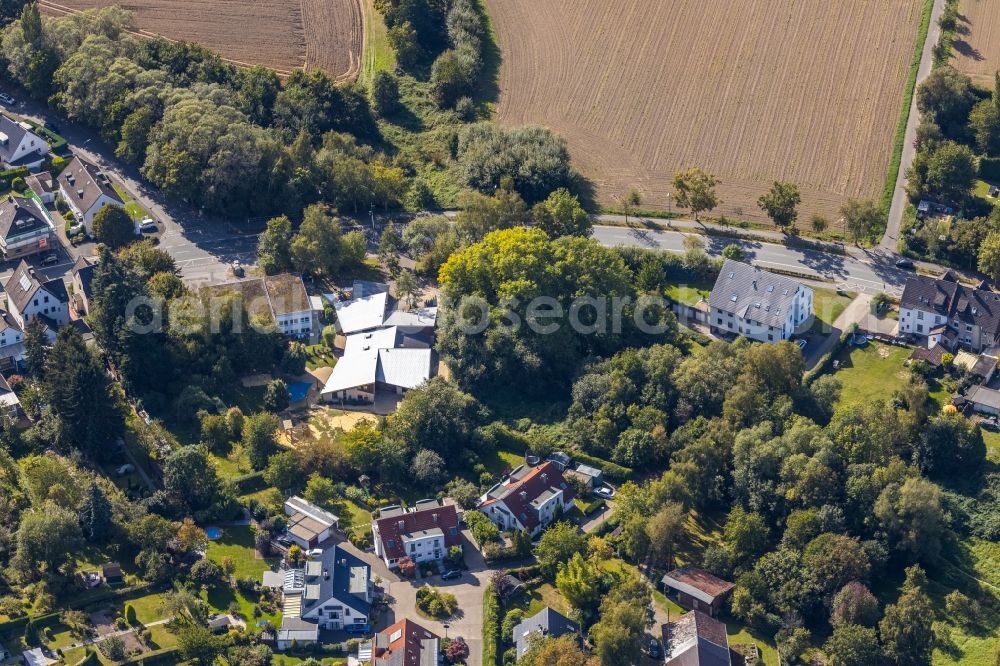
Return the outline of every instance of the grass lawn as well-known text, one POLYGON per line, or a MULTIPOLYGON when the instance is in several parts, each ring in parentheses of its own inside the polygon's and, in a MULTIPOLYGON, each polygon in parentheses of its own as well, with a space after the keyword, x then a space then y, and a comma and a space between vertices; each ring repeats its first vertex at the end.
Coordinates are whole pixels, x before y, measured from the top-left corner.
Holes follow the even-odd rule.
MULTIPOLYGON (((511 451, 501 450, 493 451, 489 456, 480 457, 480 461, 492 475, 498 477, 505 472, 512 470, 524 463, 524 457, 517 453, 511 451)), ((478 478, 474 479, 469 479, 475 483, 479 482, 478 478)))
POLYGON ((250 465, 245 455, 242 455, 239 460, 234 461, 228 457, 223 456, 210 452, 209 457, 212 461, 220 478, 225 481, 241 476, 250 472, 250 465))
POLYGON ((837 358, 840 362, 840 366, 835 375, 843 384, 838 406, 854 404, 879 399, 890 400, 896 390, 904 386, 908 373, 903 364, 912 351, 908 348, 870 342, 863 347, 850 346, 841 351, 837 358))
POLYGON ((983 429, 982 432, 987 449, 987 455, 988 459, 996 463, 1000 463, 1000 433, 996 432, 993 432, 983 429))
POLYGON ((569 605, 554 586, 548 582, 521 595, 516 602, 516 606, 522 608, 525 617, 531 617, 546 607, 551 607, 561 613, 568 614, 571 610, 569 605))
POLYGON ((263 572, 270 569, 277 562, 277 558, 258 559, 254 544, 254 531, 249 526, 222 527, 222 534, 219 540, 210 540, 208 544, 207 557, 218 564, 226 557, 231 557, 237 566, 234 575, 238 578, 251 578, 259 581, 263 572))
POLYGON ((333 367, 336 363, 336 359, 331 350, 325 345, 321 343, 319 344, 306 346, 307 358, 306 367, 311 370, 321 367, 333 367))
POLYGON ((372 515, 369 510, 361 506, 350 500, 346 499, 340 503, 342 510, 337 513, 340 520, 340 528, 353 533, 371 531, 371 526, 372 515))
POLYGON ((725 518, 725 513, 713 514, 703 514, 693 510, 688 513, 685 526, 684 536, 677 545, 674 556, 676 565, 695 564, 700 562, 702 553, 711 545, 721 545, 722 534, 725 518))
POLYGON ((813 327, 820 326, 820 333, 829 333, 832 324, 854 298, 856 294, 839 295, 835 289, 813 287, 814 297, 813 308, 815 315, 816 323, 813 327))
POLYGON ((358 78, 363 82, 370 83, 375 73, 382 71, 394 71, 396 61, 395 54, 388 41, 388 30, 379 12, 375 9, 373 0, 366 0, 362 3, 364 15, 364 25, 365 35, 361 71, 358 78))
POLYGON ((132 198, 122 186, 116 182, 112 182, 113 188, 124 203, 124 207, 126 211, 133 220, 140 220, 148 216, 146 210, 136 202, 132 198))
POLYGON ((676 302, 688 305, 694 305, 702 299, 707 300, 711 292, 713 285, 706 283, 689 285, 672 285, 666 289, 666 296, 676 302))

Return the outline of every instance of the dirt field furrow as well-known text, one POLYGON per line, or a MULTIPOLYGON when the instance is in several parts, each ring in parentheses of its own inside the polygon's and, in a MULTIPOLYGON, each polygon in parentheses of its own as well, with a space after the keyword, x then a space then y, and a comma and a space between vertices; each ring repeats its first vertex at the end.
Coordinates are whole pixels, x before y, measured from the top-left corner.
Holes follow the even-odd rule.
POLYGON ((304 67, 322 69, 341 81, 357 76, 363 38, 360 0, 60 0, 40 3, 44 12, 55 15, 101 6, 118 5, 135 13, 140 33, 149 36, 159 35, 169 39, 195 42, 211 48, 230 61, 241 65, 262 64, 273 68, 283 75, 304 67))
POLYGON ((978 84, 992 86, 995 72, 1000 68, 1000 0, 962 0, 959 7, 961 17, 956 37, 953 43, 955 57, 953 62, 956 68, 972 77, 978 84))
POLYGON ((774 179, 795 181, 803 192, 802 218, 816 211, 832 217, 848 197, 878 196, 884 182, 923 3, 919 0, 858 0, 832 3, 825 0, 626 0, 614 3, 598 0, 486 0, 504 54, 497 117, 504 125, 544 124, 566 137, 576 165, 594 183, 599 199, 608 204, 632 187, 640 188, 648 205, 665 208, 673 172, 695 164, 715 173, 722 181, 718 192, 725 203, 715 212, 763 220, 755 201, 774 179))

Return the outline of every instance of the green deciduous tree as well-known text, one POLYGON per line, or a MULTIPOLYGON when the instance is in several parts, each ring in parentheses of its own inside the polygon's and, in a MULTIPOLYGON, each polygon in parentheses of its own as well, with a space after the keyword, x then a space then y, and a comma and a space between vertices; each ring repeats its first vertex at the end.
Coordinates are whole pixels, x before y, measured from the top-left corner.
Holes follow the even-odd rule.
POLYGON ((287 216, 279 216, 269 220, 265 231, 259 236, 257 253, 260 264, 266 273, 273 274, 288 270, 292 267, 292 225, 287 216))
POLYGON ((798 187, 792 183, 775 181, 769 192, 761 196, 758 200, 758 205, 776 225, 782 228, 794 225, 798 215, 797 206, 801 202, 801 198, 798 187))
POLYGON ((555 523, 542 534, 535 549, 535 555, 539 565, 545 575, 553 577, 557 571, 559 563, 569 561, 575 553, 586 553, 587 539, 585 535, 579 533, 574 524, 560 521, 555 523))
POLYGON ((262 470, 267 464, 268 459, 277 449, 276 434, 280 424, 276 416, 266 412, 259 412, 246 417, 243 424, 242 445, 244 450, 247 454, 251 465, 255 470, 262 470))
POLYGON ((547 233, 551 239, 561 236, 570 235, 587 237, 591 235, 593 226, 590 217, 580 204, 579 199, 564 188, 560 188, 549 195, 547 199, 535 205, 532 211, 533 223, 547 233))
POLYGON ((210 507, 217 500, 220 490, 220 483, 214 466, 210 461, 204 449, 199 446, 188 446, 175 450, 167 459, 164 466, 164 487, 165 491, 194 510, 198 510, 210 507))
POLYGON ((929 662, 934 640, 932 629, 934 614, 928 597, 923 589, 926 577, 918 566, 907 568, 907 578, 897 603, 888 605, 879 626, 885 656, 899 666, 920 666, 929 662))
POLYGON ((844 223, 845 228, 854 243, 858 244, 861 240, 870 240, 885 224, 885 217, 878 205, 873 200, 861 200, 849 199, 840 210, 844 223))
POLYGON ((96 481, 92 481, 79 511, 79 518, 83 536, 92 543, 101 544, 106 542, 110 536, 113 528, 111 504, 96 481))
POLYGON ((107 205, 100 209, 93 219, 91 230, 96 240, 112 248, 119 248, 136 239, 134 223, 124 208, 114 205, 107 205))
POLYGON ((837 626, 824 645, 824 650, 829 658, 832 666, 878 666, 882 661, 882 655, 875 629, 852 624, 837 626))
POLYGON ((993 231, 987 234, 980 245, 978 252, 978 266, 979 270, 987 275, 995 282, 1000 282, 1000 232, 993 231))
POLYGON ((673 185, 676 195, 677 204, 681 207, 689 208, 697 221, 699 213, 713 210, 720 202, 714 190, 719 181, 712 175, 697 167, 674 174, 673 185))

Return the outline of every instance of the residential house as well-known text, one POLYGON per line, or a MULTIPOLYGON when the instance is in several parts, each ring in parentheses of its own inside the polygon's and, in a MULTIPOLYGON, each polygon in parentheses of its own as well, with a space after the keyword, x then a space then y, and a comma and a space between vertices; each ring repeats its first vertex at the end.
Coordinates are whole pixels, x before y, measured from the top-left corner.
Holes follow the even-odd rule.
POLYGON ((76 260, 71 269, 71 282, 73 286, 72 307, 79 317, 89 314, 92 295, 92 279, 97 264, 80 255, 76 260))
POLYGON ((320 508, 300 497, 294 496, 285 501, 284 506, 285 513, 288 517, 287 535, 302 548, 307 550, 315 547, 329 539, 339 522, 337 516, 320 508))
POLYGON ((117 562, 108 562, 102 566, 102 577, 106 584, 110 586, 120 586, 125 584, 124 576, 120 564, 117 562))
POLYGON ((775 342, 789 339, 799 329, 808 323, 813 313, 813 290, 791 278, 767 272, 744 263, 731 260, 726 260, 709 298, 709 324, 713 333, 739 335, 762 342, 775 342))
POLYGON ((0 416, 10 419, 14 421, 18 421, 22 414, 21 406, 18 398, 5 378, 0 374, 0 416))
POLYGON ((50 172, 47 171, 27 176, 24 181, 34 195, 42 204, 49 205, 53 204, 58 186, 50 172))
POLYGON ((336 325, 338 332, 344 335, 373 331, 381 328, 396 327, 402 335, 415 336, 432 334, 436 325, 438 311, 436 307, 431 307, 408 310, 400 310, 394 307, 387 292, 370 290, 358 292, 366 294, 346 301, 338 301, 334 303, 337 321, 336 325))
POLYGON ((939 279, 919 275, 908 278, 901 298, 899 310, 899 333, 915 337, 928 347, 940 345, 953 352, 960 346, 977 353, 1000 344, 1000 293, 961 285, 950 271, 939 279))
POLYGON ((78 156, 73 158, 59 175, 57 180, 61 197, 73 213, 76 222, 83 224, 88 235, 92 235, 92 222, 97 212, 107 205, 125 206, 123 200, 114 189, 109 179, 97 166, 83 160, 78 156))
POLYGON ((388 627, 375 635, 373 640, 359 645, 358 660, 359 664, 375 666, 438 666, 441 649, 441 642, 438 636, 409 619, 404 619, 388 627))
POLYGON ((440 505, 437 500, 421 500, 412 509, 407 510, 399 506, 391 506, 380 509, 378 516, 372 523, 375 553, 389 568, 397 568, 400 559, 408 557, 415 562, 439 561, 447 557, 450 547, 462 547, 459 519, 454 505, 440 505))
POLYGON ((4 169, 26 167, 32 171, 38 170, 43 163, 49 151, 49 144, 38 135, 30 124, 24 121, 17 122, 5 115, 0 114, 0 161, 4 169))
POLYGON ((384 391, 397 395, 402 395, 428 381, 433 372, 432 364, 433 360, 432 350, 428 348, 401 348, 397 329, 391 326, 347 335, 343 356, 336 364, 321 393, 322 399, 328 402, 349 403, 373 403, 377 392, 384 391))
POLYGON ((22 651, 21 659, 26 666, 48 666, 57 662, 57 660, 48 656, 45 648, 34 648, 22 651))
POLYGON ((314 317, 312 306, 304 284, 300 276, 291 274, 281 274, 259 278, 253 278, 202 287, 207 293, 220 295, 231 292, 237 295, 250 316, 273 322, 279 331, 286 336, 295 339, 308 339, 318 332, 318 321, 314 317))
MULTIPOLYGON (((667 666, 730 666, 733 662, 731 656, 725 624, 699 611, 695 610, 684 615, 676 621, 663 627, 665 662, 667 666)), ((739 658, 738 663, 742 664, 743 660, 739 658)))
POLYGON ((6 371, 15 370, 24 357, 23 330, 20 325, 8 311, 0 309, 0 370, 6 371))
POLYGON ((721 608, 726 598, 734 587, 733 583, 724 580, 704 570, 689 566, 685 566, 669 572, 662 577, 662 582, 666 596, 683 607, 713 615, 721 608))
POLYGON ((530 648, 533 636, 557 638, 567 634, 579 634, 579 626, 555 610, 547 606, 532 617, 526 618, 513 629, 512 641, 515 643, 517 659, 520 660, 530 648))
POLYGON ((495 523, 501 532, 512 530, 528 530, 533 537, 538 534, 566 511, 572 510, 575 494, 564 478, 559 468, 555 463, 548 461, 532 469, 523 465, 515 469, 511 474, 489 489, 480 499, 477 509, 495 523))
POLYGON ((278 650, 286 650, 294 644, 303 645, 317 642, 320 630, 366 631, 368 627, 373 591, 370 566, 338 545, 324 551, 319 559, 306 561, 304 569, 286 570, 283 591, 282 619, 277 638, 278 650))
POLYGON ((600 486, 603 482, 603 473, 601 470, 591 466, 580 464, 574 469, 564 470, 564 477, 575 479, 589 492, 600 486))
POLYGON ((56 238, 54 227, 46 211, 34 199, 14 197, 13 195, 8 195, 0 201, 0 251, 5 261, 24 257, 52 249, 56 238))
POLYGON ((48 279, 38 276, 33 268, 22 260, 17 268, 4 286, 6 291, 9 311, 19 328, 23 331, 28 321, 36 317, 40 318, 53 331, 69 322, 69 298, 65 285, 61 279, 48 279))

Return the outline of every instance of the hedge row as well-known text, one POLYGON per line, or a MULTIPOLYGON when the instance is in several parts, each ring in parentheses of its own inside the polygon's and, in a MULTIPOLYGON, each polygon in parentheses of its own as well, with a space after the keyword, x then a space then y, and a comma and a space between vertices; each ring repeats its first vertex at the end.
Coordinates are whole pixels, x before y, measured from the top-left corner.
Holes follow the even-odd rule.
POLYGON ((979 163, 979 177, 983 180, 995 183, 1000 182, 1000 157, 991 157, 993 158, 982 157, 979 163))
POLYGON ((13 180, 18 177, 24 178, 31 174, 27 167, 19 167, 0 171, 0 190, 6 190, 11 189, 13 180))
POLYGON ((151 666, 155 664, 177 664, 181 663, 180 654, 180 648, 176 647, 171 647, 136 655, 120 663, 123 664, 142 664, 145 666, 151 666))
POLYGON ((492 583, 485 588, 483 603, 483 623, 482 627, 483 645, 482 662, 483 666, 497 666, 499 653, 498 652, 500 628, 500 612, 498 599, 492 583))
POLYGON ((256 472, 237 477, 231 480, 234 489, 237 495, 244 495, 253 493, 264 489, 268 486, 264 478, 263 471, 256 472))
POLYGON ((633 469, 574 450, 571 454, 573 458, 577 461, 601 470, 606 477, 618 481, 624 481, 630 479, 633 473, 633 469))

